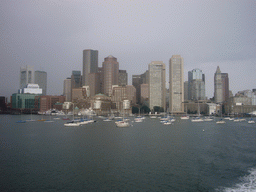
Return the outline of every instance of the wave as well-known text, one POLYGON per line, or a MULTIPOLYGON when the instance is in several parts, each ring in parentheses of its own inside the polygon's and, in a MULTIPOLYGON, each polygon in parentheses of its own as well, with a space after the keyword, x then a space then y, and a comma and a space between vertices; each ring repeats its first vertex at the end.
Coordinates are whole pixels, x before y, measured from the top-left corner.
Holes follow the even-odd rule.
POLYGON ((229 192, 256 192, 256 168, 249 170, 249 174, 240 178, 240 182, 234 185, 234 187, 231 187, 219 189, 216 191, 229 192))

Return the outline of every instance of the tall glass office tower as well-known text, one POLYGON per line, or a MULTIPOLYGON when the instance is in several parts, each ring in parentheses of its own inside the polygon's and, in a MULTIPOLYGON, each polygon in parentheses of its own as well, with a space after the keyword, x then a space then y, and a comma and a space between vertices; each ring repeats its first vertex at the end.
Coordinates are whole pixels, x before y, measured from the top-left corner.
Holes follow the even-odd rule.
POLYGON ((84 86, 88 86, 89 84, 89 73, 96 73, 98 70, 98 50, 94 50, 88 49, 87 50, 83 50, 83 78, 82 85, 84 86))
POLYGON ((202 71, 203 70, 197 69, 193 69, 193 70, 188 72, 188 100, 205 100, 205 76, 202 71))

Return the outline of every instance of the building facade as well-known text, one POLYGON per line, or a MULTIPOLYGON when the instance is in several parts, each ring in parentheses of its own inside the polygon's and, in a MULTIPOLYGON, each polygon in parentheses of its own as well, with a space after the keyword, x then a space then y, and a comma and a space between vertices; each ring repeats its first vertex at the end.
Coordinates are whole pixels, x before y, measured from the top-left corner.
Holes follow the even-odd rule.
POLYGON ((219 66, 218 66, 216 71, 214 75, 214 99, 215 103, 218 103, 227 102, 229 98, 229 81, 228 74, 226 73, 221 73, 219 66))
POLYGON ((112 86, 114 85, 118 85, 119 71, 119 63, 117 62, 117 58, 116 58, 111 55, 105 58, 104 57, 104 62, 102 64, 103 68, 103 72, 104 94, 108 96, 111 96, 112 92, 112 86))
POLYGON ((69 102, 71 102, 72 98, 71 85, 71 78, 66 78, 64 81, 63 95, 66 97, 66 101, 69 102))
POLYGON ((89 82, 90 92, 90 96, 93 96, 97 94, 101 93, 101 80, 100 73, 89 73, 89 82))
POLYGON ((149 84, 149 73, 148 69, 145 73, 138 75, 132 75, 132 84, 136 89, 136 102, 137 104, 141 104, 142 103, 141 96, 141 91, 140 89, 142 84, 149 84))
POLYGON ((83 75, 82 86, 89 85, 89 79, 88 74, 91 73, 96 73, 98 70, 98 50, 97 50, 85 49, 87 50, 83 50, 83 75))
POLYGON ((187 101, 188 99, 188 81, 185 81, 184 84, 184 101, 187 101))
POLYGON ((34 84, 34 67, 32 66, 27 65, 26 67, 21 67, 20 70, 20 89, 22 89, 26 87, 28 83, 29 84, 34 84))
POLYGON ((156 106, 162 107, 164 109, 166 108, 165 91, 166 93, 165 80, 165 64, 161 61, 153 61, 148 65, 149 77, 149 107, 151 110, 156 106))
POLYGON ((35 76, 34 74, 35 80, 34 78, 34 83, 39 85, 39 86, 42 90, 42 95, 46 95, 47 93, 47 73, 44 71, 35 71, 35 76))
POLYGON ((79 88, 82 87, 82 80, 81 71, 72 71, 71 80, 71 89, 75 88, 79 88))
POLYGON ((202 70, 198 69, 193 69, 193 70, 188 72, 188 100, 205 100, 205 76, 202 72, 202 70))
POLYGON ((214 99, 215 103, 221 103, 223 101, 222 84, 221 72, 219 66, 218 66, 216 71, 214 75, 214 99))
POLYGON ((12 94, 12 100, 11 98, 12 108, 15 109, 34 109, 35 107, 35 98, 40 95, 35 94, 31 94, 25 93, 27 94, 22 94, 14 93, 16 94, 12 94))
POLYGON ((184 103, 183 105, 184 99, 184 71, 184 63, 183 58, 179 55, 173 55, 169 61, 169 95, 170 93, 169 102, 169 111, 175 113, 183 113, 184 111, 184 103))
POLYGON ((35 108, 38 108, 40 112, 44 112, 50 110, 50 109, 54 109, 56 104, 59 103, 63 104, 65 101, 65 96, 54 96, 48 95, 46 96, 36 96, 34 100, 35 102, 35 108))
POLYGON ((123 87, 119 86, 114 86, 112 92, 111 100, 114 105, 115 103, 115 107, 119 113, 120 112, 121 112, 123 108, 122 109, 123 103, 124 102, 122 101, 127 100, 127 88, 122 86, 123 87))
POLYGON ((221 73, 222 85, 222 95, 223 93, 222 97, 224 102, 227 102, 229 98, 229 80, 228 73, 221 73))
POLYGON ((144 103, 148 102, 149 98, 149 84, 141 84, 140 87, 140 101, 142 104, 146 104, 144 103))
POLYGON ((126 71, 127 70, 119 70, 118 85, 121 86, 126 86, 128 83, 128 75, 126 71))
POLYGON ((127 92, 127 100, 129 100, 131 105, 135 105, 136 103, 136 90, 134 86, 132 85, 128 85, 126 86, 127 92))
POLYGON ((38 84, 27 84, 27 86, 25 88, 21 89, 20 93, 25 94, 25 93, 32 94, 39 94, 37 95, 42 94, 42 90, 39 86, 38 84))

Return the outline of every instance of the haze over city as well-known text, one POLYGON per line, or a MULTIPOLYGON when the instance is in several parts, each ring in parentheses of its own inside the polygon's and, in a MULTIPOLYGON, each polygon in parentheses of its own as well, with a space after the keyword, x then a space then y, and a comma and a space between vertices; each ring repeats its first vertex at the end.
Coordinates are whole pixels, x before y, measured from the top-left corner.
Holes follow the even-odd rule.
POLYGON ((214 74, 218 65, 222 73, 228 73, 230 89, 234 95, 237 91, 256 88, 256 58, 255 54, 256 46, 256 31, 255 27, 256 9, 256 1, 132 1, 84 1, 80 0, 72 1, 67 0, 57 1, 45 0, 41 1, 26 0, 22 1, 4 0, 0 2, 1 31, 0 36, 1 43, 0 48, 1 63, 0 78, 0 95, 8 97, 19 90, 19 77, 20 67, 31 65, 37 70, 43 70, 47 72, 47 95, 61 95, 63 91, 63 80, 71 76, 72 70, 82 70, 83 49, 94 49, 99 51, 99 66, 102 66, 105 57, 112 55, 117 58, 121 69, 127 70, 128 76, 128 84, 131 85, 132 75, 144 73, 148 68, 148 64, 152 61, 163 61, 166 66, 166 84, 168 84, 169 60, 175 54, 181 55, 184 59, 184 74, 187 81, 187 72, 197 67, 202 70, 206 78, 206 94, 208 98, 213 97, 214 85, 214 74))

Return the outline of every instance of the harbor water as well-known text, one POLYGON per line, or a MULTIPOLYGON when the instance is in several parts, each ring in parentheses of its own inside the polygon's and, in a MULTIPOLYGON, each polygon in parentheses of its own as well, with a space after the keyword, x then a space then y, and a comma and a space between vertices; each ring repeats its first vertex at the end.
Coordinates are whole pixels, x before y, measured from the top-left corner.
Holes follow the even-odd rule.
MULTIPOLYGON (((211 122, 202 122, 194 123, 189 120, 181 120, 177 118, 175 122, 170 125, 162 125, 158 119, 152 119, 148 117, 141 123, 132 122, 134 117, 130 117, 132 123, 130 127, 122 128, 116 127, 114 121, 105 122, 101 119, 95 118, 97 122, 76 127, 65 127, 62 119, 56 120, 52 118, 54 122, 48 123, 41 121, 35 121, 23 123, 16 123, 16 121, 30 119, 29 115, 18 116, 0 115, 0 147, 1 153, 0 158, 1 176, 0 183, 1 191, 73 191, 190 191, 256 191, 256 124, 248 124, 247 121, 241 122, 235 122, 227 120, 225 124, 216 124, 216 119, 211 122)), ((33 115, 33 120, 41 119, 40 115, 33 115)))

